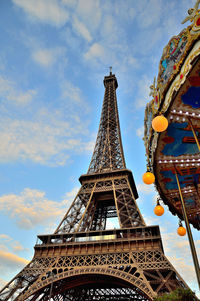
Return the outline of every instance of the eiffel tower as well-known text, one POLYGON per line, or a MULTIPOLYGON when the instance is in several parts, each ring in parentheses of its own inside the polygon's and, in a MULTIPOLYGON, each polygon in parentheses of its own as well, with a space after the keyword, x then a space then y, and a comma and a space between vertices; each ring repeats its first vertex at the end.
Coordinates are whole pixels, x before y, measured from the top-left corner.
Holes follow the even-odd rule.
POLYGON ((3 288, 0 293, 0 301, 15 300, 19 301, 26 300, 33 301, 38 300, 43 301, 47 300, 64 301, 78 301, 103 300, 107 301, 152 300, 156 296, 166 292, 170 292, 178 287, 188 287, 164 254, 160 232, 158 226, 146 226, 142 216, 136 203, 138 196, 132 173, 126 167, 121 138, 117 104, 116 91, 118 84, 115 75, 110 71, 109 75, 104 78, 105 93, 100 123, 96 143, 87 174, 81 175, 80 179, 81 187, 69 209, 53 235, 39 235, 36 243, 34 256, 30 263, 3 288), (119 222, 119 229, 107 229, 106 224, 109 218, 117 217, 119 222))

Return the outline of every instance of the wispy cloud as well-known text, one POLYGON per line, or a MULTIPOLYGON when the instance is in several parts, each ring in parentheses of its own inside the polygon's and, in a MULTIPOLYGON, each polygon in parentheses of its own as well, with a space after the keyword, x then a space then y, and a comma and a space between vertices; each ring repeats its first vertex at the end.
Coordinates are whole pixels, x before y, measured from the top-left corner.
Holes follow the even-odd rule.
MULTIPOLYGON (((23 229, 30 229, 35 227, 38 225, 47 225, 51 221, 55 221, 62 218, 66 212, 67 208, 75 197, 76 193, 78 190, 77 188, 73 188, 73 190, 67 193, 64 197, 60 202, 56 202, 48 199, 43 191, 26 188, 18 195, 14 194, 10 194, 4 195, 0 197, 0 211, 8 216, 16 222, 17 226, 23 229)), ((12 249, 16 251, 21 251, 21 246, 19 242, 13 242, 11 239, 12 245, 12 249)), ((1 241, 10 238, 6 236, 2 237, 1 241)))
POLYGON ((104 59, 105 54, 104 47, 98 43, 94 43, 85 54, 84 56, 86 60, 93 60, 95 62, 103 61, 104 59))
POLYGON ((150 99, 149 95, 150 91, 150 88, 149 88, 152 83, 151 84, 151 79, 149 78, 145 75, 143 75, 142 78, 138 79, 137 82, 137 102, 133 105, 136 105, 137 108, 140 108, 145 107, 145 106, 148 102, 150 99))
POLYGON ((65 80, 60 83, 61 93, 61 98, 67 101, 67 106, 71 105, 69 104, 73 105, 74 109, 76 107, 80 107, 84 106, 86 111, 88 111, 88 107, 86 101, 85 103, 84 98, 81 91, 79 87, 76 86, 69 81, 67 80, 65 80))
POLYGON ((94 0, 96 1, 90 0, 85 1, 79 0, 77 2, 76 10, 75 8, 74 14, 79 16, 79 17, 87 27, 91 33, 95 31, 98 30, 102 20, 102 6, 99 0, 94 0))
MULTIPOLYGON (((26 259, 22 257, 16 255, 10 252, 0 250, 0 270, 3 271, 3 275, 1 276, 5 277, 5 279, 11 275, 9 274, 14 272, 13 271, 19 270, 29 263, 30 262, 26 259)), ((2 279, 0 279, 0 285, 4 286, 7 283, 2 279)))
POLYGON ((79 18, 74 17, 73 22, 74 23, 72 23, 75 30, 79 35, 87 41, 90 42, 92 39, 92 37, 89 31, 86 26, 82 22, 77 19, 79 18))
POLYGON ((177 258, 176 255, 174 256, 168 256, 168 258, 170 261, 174 266, 182 277, 183 277, 184 274, 184 279, 186 282, 187 283, 192 283, 196 280, 194 280, 195 271, 193 265, 191 263, 189 264, 185 256, 181 258, 177 258))
POLYGON ((8 252, 10 250, 15 253, 17 253, 23 251, 27 251, 28 249, 23 247, 20 243, 20 242, 14 239, 8 235, 4 234, 0 234, 0 249, 6 252, 8 252))
POLYGON ((1 132, 0 135, 0 139, 2 142, 0 148, 0 160, 3 162, 27 160, 28 159, 41 164, 59 165, 63 165, 69 159, 69 155, 66 152, 66 150, 76 149, 77 146, 81 143, 79 139, 70 139, 67 134, 63 133, 63 129, 67 133, 71 131, 71 127, 68 122, 59 122, 53 126, 53 124, 49 124, 42 121, 36 122, 38 121, 13 120, 9 118, 4 118, 4 125, 2 122, 0 125, 1 132), (4 127, 5 122, 7 124, 7 128, 4 127))
POLYGON ((50 24, 57 26, 61 26, 65 24, 69 17, 69 14, 67 10, 56 0, 47 0, 49 1, 43 0, 28 0, 30 1, 22 0, 13 0, 14 4, 21 8, 31 17, 38 21, 50 24))
MULTIPOLYGON (((166 254, 170 261, 174 266, 180 274, 182 277, 184 274, 184 280, 190 285, 194 286, 195 283, 196 285, 195 273, 192 259, 191 252, 189 247, 189 243, 187 237, 179 237, 177 233, 169 232, 168 233, 166 228, 165 231, 162 235, 164 247, 166 254)), ((196 239, 195 243, 197 251, 197 254, 200 254, 200 241, 196 239)))
MULTIPOLYGON (((143 213, 143 217, 148 227, 149 226, 154 225, 158 225, 160 221, 157 217, 153 216, 149 216, 151 215, 149 213, 148 216, 144 214, 143 213)), ((153 209, 152 207, 152 211, 153 213, 153 209)))
POLYGON ((56 63, 57 61, 58 60, 65 55, 65 49, 60 47, 55 48, 51 49, 47 48, 41 48, 37 49, 37 48, 32 52, 32 56, 33 60, 39 64, 44 67, 49 67, 56 63))
MULTIPOLYGON (((63 165, 70 161, 71 154, 78 154, 90 151, 93 143, 89 137, 87 114, 89 111, 89 107, 82 94, 80 89, 67 80, 60 83, 60 98, 56 108, 51 110, 40 101, 40 106, 30 103, 23 112, 19 111, 17 115, 10 116, 10 110, 14 108, 9 107, 7 102, 2 102, 1 107, 4 111, 4 115, 0 121, 0 162, 6 162, 31 160, 39 164, 55 166, 58 165, 63 165)), ((14 94, 14 85, 9 81, 1 80, 2 84, 0 88, 0 96, 9 98, 11 93, 14 94)))
POLYGON ((144 126, 141 127, 137 129, 136 130, 136 134, 139 138, 143 138, 144 134, 144 126))
POLYGON ((0 240, 9 241, 11 240, 10 236, 9 236, 5 234, 0 234, 0 240))
POLYGON ((10 118, 4 118, 3 122, 0 123, 0 139, 2 142, 0 146, 0 161, 2 162, 23 161, 30 160, 39 164, 53 166, 63 165, 70 161, 72 153, 80 154, 82 152, 86 152, 91 151, 91 147, 93 146, 93 140, 91 144, 81 139, 82 129, 85 123, 79 122, 74 116, 74 124, 62 120, 46 121, 41 120, 37 121, 13 120, 10 118), (4 124, 7 124, 7 128, 5 128, 4 124))
POLYGON ((68 205, 73 201, 77 193, 78 193, 79 187, 74 187, 71 191, 67 192, 64 197, 64 202, 63 200, 64 204, 66 201, 68 205))
POLYGON ((72 7, 77 6, 77 0, 61 0, 61 2, 64 6, 65 5, 69 7, 72 7))
POLYGON ((4 102, 9 102, 16 105, 25 105, 30 103, 33 99, 37 93, 37 91, 33 89, 24 90, 20 89, 17 87, 17 83, 0 75, 0 99, 4 102))
POLYGON ((19 266, 24 266, 24 265, 29 263, 29 261, 14 254, 0 250, 0 258, 4 260, 7 264, 7 266, 11 266, 12 268, 13 264, 19 266))
POLYGON ((145 184, 143 183, 139 183, 138 185, 137 183, 137 188, 139 193, 150 194, 155 193, 155 191, 154 186, 145 184))
POLYGON ((157 25, 159 22, 161 17, 162 1, 160 0, 150 0, 146 1, 143 1, 139 3, 137 3, 138 7, 138 11, 139 13, 137 15, 138 24, 141 28, 145 28, 157 25))

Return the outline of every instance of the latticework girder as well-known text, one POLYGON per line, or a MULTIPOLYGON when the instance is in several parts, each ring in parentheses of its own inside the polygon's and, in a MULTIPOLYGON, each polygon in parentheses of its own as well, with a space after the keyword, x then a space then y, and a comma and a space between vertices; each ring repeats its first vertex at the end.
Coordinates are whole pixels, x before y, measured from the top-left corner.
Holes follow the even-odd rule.
POLYGON ((88 173, 80 177, 81 187, 69 209, 54 234, 37 236, 41 242, 36 244, 34 258, 19 274, 0 291, 0 301, 45 301, 49 300, 60 301, 92 301, 96 300, 103 301, 124 301, 139 300, 143 301, 152 300, 154 296, 171 291, 178 287, 187 287, 186 284, 164 255, 159 229, 156 225, 147 228, 136 202, 138 196, 131 170, 126 169, 121 140, 116 94, 117 80, 112 73, 104 79, 105 93, 100 124, 95 147, 88 173), (118 217, 120 229, 106 229, 107 220, 112 217, 118 217))
POLYGON ((121 139, 121 137, 119 121, 117 104, 116 91, 117 86, 118 86, 116 77, 112 73, 109 77, 105 77, 104 82, 105 88, 105 92, 101 117, 97 138, 93 154, 90 165, 88 171, 89 174, 93 173, 97 173, 110 170, 111 171, 118 169, 122 169, 126 168, 126 167, 121 139))
POLYGON ((142 296, 135 290, 128 288, 118 288, 112 287, 114 288, 106 288, 108 289, 102 288, 94 288, 88 289, 84 288, 72 289, 65 293, 59 300, 66 301, 91 301, 95 300, 102 301, 130 301, 135 300, 140 301, 144 301, 149 300, 142 296))
POLYGON ((55 233, 77 232, 79 231, 104 230, 106 225, 106 219, 109 218, 108 209, 111 205, 113 209, 112 211, 113 216, 117 216, 121 228, 144 226, 145 223, 135 201, 134 192, 129 179, 130 171, 124 169, 121 175, 111 174, 105 178, 103 176, 99 178, 91 177, 89 181, 84 182, 80 190, 70 208, 55 233))
MULTIPOLYGON (((68 236, 55 240, 55 235, 52 235, 46 242, 35 246, 35 255, 31 263, 24 268, 0 294, 0 300, 10 300, 8 296, 12 296, 13 300, 19 301, 28 300, 48 300, 50 294, 56 300, 59 298, 70 298, 68 292, 70 289, 82 287, 88 291, 92 288, 106 290, 116 288, 116 289, 127 288, 138 293, 141 299, 137 300, 152 300, 155 295, 166 292, 170 292, 179 286, 184 287, 188 287, 180 276, 164 255, 162 250, 161 239, 159 235, 159 230, 157 226, 119 230, 101 231, 98 235, 97 231, 88 232, 94 236, 85 236, 84 232, 81 234, 75 234, 74 238, 79 237, 78 241, 74 240, 70 242, 65 242, 68 236), (54 239, 57 243, 51 243, 54 239)), ((97 299, 85 299, 88 300, 99 300, 97 299)), ((118 300, 114 298, 109 300, 118 300)), ((42 236, 42 240, 46 241, 42 236)))

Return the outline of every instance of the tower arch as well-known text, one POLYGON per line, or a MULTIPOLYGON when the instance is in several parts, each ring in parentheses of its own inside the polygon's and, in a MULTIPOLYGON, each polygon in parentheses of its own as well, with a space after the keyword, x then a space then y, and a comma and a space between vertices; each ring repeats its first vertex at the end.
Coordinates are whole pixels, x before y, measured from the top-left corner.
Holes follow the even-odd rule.
MULTIPOLYGON (((138 299, 136 300, 147 301, 151 301, 155 295, 153 291, 150 286, 144 284, 143 279, 122 271, 117 270, 113 268, 103 267, 97 267, 93 268, 90 267, 86 268, 80 268, 61 272, 57 274, 52 274, 47 278, 43 277, 43 280, 40 279, 34 283, 32 287, 30 287, 28 291, 21 295, 18 300, 28 300, 32 296, 41 295, 48 290, 50 298, 50 294, 52 298, 57 295, 71 295, 75 301, 82 289, 83 292, 87 291, 88 293, 93 290, 93 294, 97 295, 101 293, 116 292, 119 298, 121 297, 125 294, 129 295, 130 300, 135 300, 136 296, 138 299), (57 288, 54 291, 54 285, 57 288), (120 289, 121 291, 121 296, 120 295, 120 289)), ((112 299, 113 295, 111 293, 111 300, 118 300, 116 299, 112 299)), ((84 300, 90 300, 89 298, 84 300)))

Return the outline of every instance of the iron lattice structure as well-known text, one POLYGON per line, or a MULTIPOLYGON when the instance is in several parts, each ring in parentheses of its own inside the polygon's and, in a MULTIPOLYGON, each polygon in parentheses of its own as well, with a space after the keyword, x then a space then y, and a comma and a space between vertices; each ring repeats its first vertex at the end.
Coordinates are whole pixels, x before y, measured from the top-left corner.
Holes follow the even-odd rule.
POLYGON ((81 187, 69 209, 54 234, 38 236, 33 260, 0 291, 0 301, 12 300, 21 301, 27 300, 32 301, 44 301, 48 300, 63 301, 99 300, 110 301, 151 300, 158 294, 171 291, 178 287, 187 287, 187 285, 164 255, 160 233, 158 226, 146 226, 142 216, 136 203, 138 196, 137 191, 131 171, 126 168, 121 139, 116 95, 117 81, 116 77, 112 73, 104 78, 105 92, 100 124, 93 156, 87 174, 80 176, 81 187), (107 230, 106 223, 112 217, 118 217, 120 229, 107 230))
POLYGON ((118 113, 116 91, 118 85, 116 77, 112 74, 104 79, 105 92, 103 105, 98 133, 96 143, 90 165, 88 171, 89 174, 100 172, 107 170, 111 171, 126 168, 125 160, 124 155, 121 138, 120 127, 118 113))

